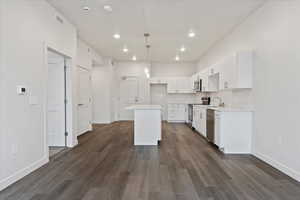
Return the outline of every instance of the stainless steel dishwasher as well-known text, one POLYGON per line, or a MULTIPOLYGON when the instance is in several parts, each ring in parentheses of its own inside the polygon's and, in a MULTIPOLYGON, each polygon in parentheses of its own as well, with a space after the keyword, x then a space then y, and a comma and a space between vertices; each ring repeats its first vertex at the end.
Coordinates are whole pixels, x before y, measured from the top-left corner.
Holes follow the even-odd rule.
POLYGON ((215 125, 214 127, 215 123, 215 110, 211 109, 207 109, 207 114, 206 114, 207 116, 206 121, 207 137, 208 141, 212 143, 215 143, 215 125))

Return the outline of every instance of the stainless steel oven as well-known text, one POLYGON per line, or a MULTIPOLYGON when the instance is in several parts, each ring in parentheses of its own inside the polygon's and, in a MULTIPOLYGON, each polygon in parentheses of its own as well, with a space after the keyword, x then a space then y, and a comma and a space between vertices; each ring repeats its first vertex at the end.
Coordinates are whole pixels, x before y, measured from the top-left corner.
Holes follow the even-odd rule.
POLYGON ((215 110, 211 109, 207 109, 207 115, 206 124, 207 138, 209 142, 214 143, 215 143, 215 110))

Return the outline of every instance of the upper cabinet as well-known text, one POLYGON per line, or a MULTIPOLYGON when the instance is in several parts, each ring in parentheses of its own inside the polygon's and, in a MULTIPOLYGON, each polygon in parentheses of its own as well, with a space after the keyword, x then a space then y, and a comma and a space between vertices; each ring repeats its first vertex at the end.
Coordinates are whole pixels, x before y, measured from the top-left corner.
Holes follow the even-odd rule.
POLYGON ((208 74, 209 76, 213 76, 219 74, 221 69, 219 68, 221 68, 220 63, 218 63, 208 68, 208 74))
POLYGON ((168 78, 164 77, 153 77, 149 80, 150 84, 167 84, 168 82, 168 78))
POLYGON ((251 89, 253 86, 253 52, 249 51, 245 51, 243 52, 239 52, 227 57, 223 60, 212 66, 207 68, 192 76, 192 80, 196 74, 202 81, 202 92, 215 92, 220 90, 237 89, 251 89))
POLYGON ((221 90, 234 89, 243 89, 252 88, 253 86, 253 53, 251 52, 240 52, 235 54, 224 59, 221 69, 220 74, 219 89, 221 90))
POLYGON ((191 83, 191 78, 189 77, 175 77, 173 78, 168 78, 167 89, 168 93, 194 93, 193 86, 191 83))
POLYGON ((194 93, 192 79, 191 77, 152 77, 149 81, 150 84, 166 84, 167 86, 167 92, 170 93, 194 93))

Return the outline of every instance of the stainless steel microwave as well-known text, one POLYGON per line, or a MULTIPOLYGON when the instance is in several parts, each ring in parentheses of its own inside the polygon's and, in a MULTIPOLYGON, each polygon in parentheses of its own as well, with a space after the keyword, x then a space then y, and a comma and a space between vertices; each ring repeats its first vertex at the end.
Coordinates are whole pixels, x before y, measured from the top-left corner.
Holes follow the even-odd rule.
POLYGON ((202 79, 201 79, 194 81, 194 91, 197 92, 202 92, 202 79))

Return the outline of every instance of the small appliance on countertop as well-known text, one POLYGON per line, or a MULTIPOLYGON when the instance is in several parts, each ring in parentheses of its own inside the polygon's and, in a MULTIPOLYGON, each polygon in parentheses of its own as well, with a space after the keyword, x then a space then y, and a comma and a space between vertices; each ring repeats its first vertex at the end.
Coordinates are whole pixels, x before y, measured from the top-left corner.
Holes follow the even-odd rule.
POLYGON ((201 98, 202 104, 203 105, 210 105, 211 101, 211 98, 209 97, 203 97, 201 98))

